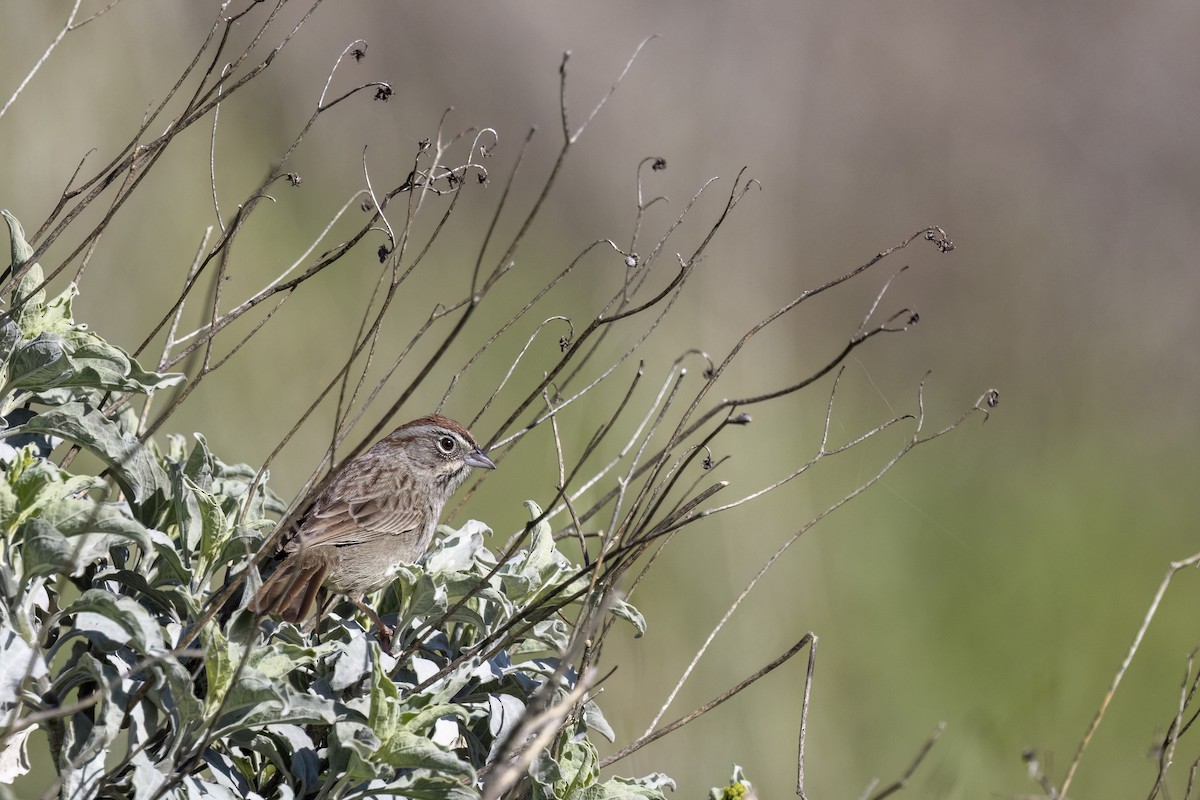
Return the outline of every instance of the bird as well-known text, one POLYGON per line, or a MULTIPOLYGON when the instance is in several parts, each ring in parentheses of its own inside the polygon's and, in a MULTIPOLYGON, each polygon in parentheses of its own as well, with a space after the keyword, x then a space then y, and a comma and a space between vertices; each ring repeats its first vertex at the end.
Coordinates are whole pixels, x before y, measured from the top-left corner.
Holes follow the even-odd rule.
POLYGON ((311 617, 318 592, 323 588, 345 596, 369 617, 387 642, 394 633, 363 600, 366 594, 382 588, 391 580, 394 565, 416 562, 428 549, 444 504, 474 469, 494 469, 495 465, 464 426, 448 417, 433 414, 405 423, 345 465, 325 489, 320 492, 280 543, 275 570, 267 577, 247 606, 254 613, 277 616, 296 624, 311 617))

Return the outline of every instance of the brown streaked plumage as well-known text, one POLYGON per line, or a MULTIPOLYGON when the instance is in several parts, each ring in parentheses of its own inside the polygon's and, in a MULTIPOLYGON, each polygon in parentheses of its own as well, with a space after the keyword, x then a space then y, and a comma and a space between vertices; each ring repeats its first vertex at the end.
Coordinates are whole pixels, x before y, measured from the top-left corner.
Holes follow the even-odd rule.
POLYGON ((280 545, 285 557, 248 604, 251 611, 276 615, 296 624, 310 616, 321 587, 345 595, 365 612, 387 637, 392 632, 362 600, 363 595, 386 585, 396 564, 414 562, 427 550, 445 502, 467 477, 472 467, 491 469, 495 467, 463 425, 441 415, 430 415, 404 424, 349 463, 319 495, 280 545))

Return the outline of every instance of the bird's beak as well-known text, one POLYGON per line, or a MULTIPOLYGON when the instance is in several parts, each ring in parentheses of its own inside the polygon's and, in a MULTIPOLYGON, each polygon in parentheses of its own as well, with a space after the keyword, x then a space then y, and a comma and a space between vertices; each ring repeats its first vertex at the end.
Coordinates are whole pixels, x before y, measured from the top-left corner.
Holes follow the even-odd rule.
POLYGON ((466 456, 465 463, 472 467, 486 469, 495 469, 496 465, 482 450, 478 448, 466 456))

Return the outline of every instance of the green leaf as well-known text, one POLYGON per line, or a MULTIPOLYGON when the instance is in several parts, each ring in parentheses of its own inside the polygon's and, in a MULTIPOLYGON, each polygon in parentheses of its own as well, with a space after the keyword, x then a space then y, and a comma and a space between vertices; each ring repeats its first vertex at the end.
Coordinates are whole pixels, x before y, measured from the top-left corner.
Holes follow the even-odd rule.
POLYGON ((598 704, 593 700, 589 700, 584 704, 583 711, 583 720, 587 727, 598 732, 610 742, 615 742, 615 733, 605 717, 598 704))
POLYGON ((443 535, 438 538, 434 546, 427 555, 424 562, 426 568, 430 573, 453 572, 461 573, 469 571, 474 563, 477 553, 482 549, 485 535, 491 535, 491 529, 477 520, 469 520, 461 529, 454 530, 442 525, 439 530, 443 535))
POLYGON ((160 627, 145 608, 131 598, 116 595, 100 589, 89 589, 63 611, 64 615, 75 615, 75 625, 70 635, 81 633, 102 649, 111 651, 121 646, 130 646, 142 654, 157 654, 165 650, 160 627))
MULTIPOLYGON (((74 532, 70 536, 46 518, 35 517, 28 520, 21 528, 13 548, 22 556, 25 576, 59 574, 80 575, 86 567, 108 557, 112 547, 131 544, 145 545, 145 536, 134 533, 74 532)), ((70 521, 86 528, 90 514, 83 514, 70 521)), ((95 511, 105 507, 94 504, 90 504, 95 511)), ((90 505, 86 503, 65 503, 61 505, 90 505)))
POLYGON ((198 611, 196 600, 185 588, 176 581, 163 582, 158 586, 151 586, 145 576, 131 570, 124 569, 106 573, 98 577, 115 582, 121 586, 121 593, 136 598, 154 613, 181 621, 188 619, 198 611))
POLYGON ((186 377, 180 373, 164 374, 148 372, 120 348, 109 344, 93 333, 76 326, 63 331, 42 330, 31 340, 17 347, 11 359, 6 390, 20 389, 38 394, 54 389, 76 388, 145 393, 153 389, 168 387, 182 382, 186 377))
POLYGON ((469 763, 460 759, 452 752, 441 747, 425 736, 408 730, 398 730, 384 740, 371 759, 397 769, 415 769, 424 768, 458 777, 467 782, 474 783, 476 773, 469 763))
POLYGON ((364 636, 356 636, 342 649, 335 661, 333 674, 330 678, 330 687, 336 692, 341 692, 358 683, 373 669, 373 663, 372 654, 368 638, 364 636))
MULTIPOLYGON (((23 305, 14 315, 19 326, 24 330, 27 324, 37 319, 44 313, 45 293, 44 289, 33 291, 44 281, 44 274, 39 264, 35 262, 29 265, 25 273, 14 288, 11 307, 15 309, 19 303, 23 305)), ((10 272, 14 274, 27 264, 33 253, 33 249, 26 240, 23 228, 17 219, 6 209, 1 209, 0 214, 7 224, 11 245, 11 261, 10 272)))
POLYGON ((745 776, 743 769, 740 765, 734 764, 730 780, 726 786, 711 788, 709 796, 712 800, 738 800, 745 797, 753 796, 751 783, 745 776))
POLYGON ((229 691, 222 713, 213 729, 212 736, 224 738, 242 730, 254 730, 264 726, 285 723, 307 725, 332 725, 338 716, 334 701, 294 690, 288 683, 267 677, 252 668, 245 668, 235 684, 229 691))
POLYGON ((9 363, 5 393, 18 389, 37 391, 54 387, 63 375, 70 374, 75 366, 69 360, 64 341, 60 335, 44 332, 39 334, 35 338, 16 348, 9 363))
POLYGON ((89 653, 83 653, 69 667, 75 679, 87 681, 95 692, 99 693, 99 703, 93 710, 72 715, 68 726, 61 757, 63 785, 60 798, 88 798, 96 796, 98 778, 106 771, 105 758, 110 747, 120 733, 125 709, 131 701, 114 666, 99 660, 89 653))
POLYGON ((181 731, 195 724, 197 720, 203 719, 203 704, 197 696, 190 671, 175 658, 167 658, 160 664, 159 669, 165 680, 165 689, 152 689, 149 699, 170 714, 174 731, 181 731))
POLYGON ((196 443, 188 457, 183 469, 184 475, 195 484, 201 492, 212 493, 212 488, 214 473, 214 459, 209 450, 205 437, 199 433, 193 433, 196 443))
POLYGON ((115 424, 85 403, 73 402, 39 414, 20 427, 26 431, 52 434, 76 443, 92 452, 108 465, 130 504, 144 505, 157 496, 167 497, 169 481, 149 450, 133 437, 123 435, 115 424))
POLYGON ((424 768, 453 775, 473 783, 475 774, 471 765, 435 743, 424 734, 441 718, 454 715, 466 720, 467 712, 460 705, 431 703, 435 696, 427 694, 406 698, 407 705, 401 701, 397 687, 384 670, 378 658, 374 661, 367 724, 378 739, 378 744, 366 760, 370 764, 384 765, 397 769, 424 768))
MULTIPOLYGON (((40 518, 53 525, 74 544, 75 537, 88 537, 97 540, 97 547, 101 536, 107 540, 104 547, 137 545, 145 554, 151 551, 149 531, 140 523, 132 518, 123 504, 99 503, 89 498, 80 498, 67 496, 47 505, 40 514, 40 518)), ((91 481, 87 477, 75 480, 91 481)), ((71 481, 64 486, 71 487, 71 481)))
POLYGON ((31 768, 27 753, 27 740, 34 731, 39 730, 35 725, 18 732, 8 735, 0 746, 0 784, 9 785, 17 778, 29 772, 31 768))
POLYGON ((22 523, 74 494, 82 492, 95 485, 96 479, 84 476, 73 477, 48 460, 38 457, 32 448, 23 448, 15 453, 0 483, 8 488, 0 491, 0 521, 5 536, 11 535, 22 523))
POLYGON ((217 499, 202 490, 188 478, 184 477, 186 491, 195 498, 200 517, 200 565, 197 571, 206 576, 210 575, 214 566, 221 566, 220 559, 221 552, 230 539, 232 531, 217 499))
POLYGON ((337 642, 327 642, 315 647, 306 647, 282 641, 276 641, 265 647, 257 647, 252 652, 248 665, 269 679, 279 679, 296 670, 312 665, 321 658, 332 654, 341 648, 337 642))
POLYGON ((164 583, 177 583, 188 587, 192 580, 192 573, 182 562, 176 544, 171 538, 161 531, 150 529, 148 533, 155 552, 155 558, 144 560, 141 568, 147 573, 147 577, 152 579, 152 585, 157 586, 164 583))
POLYGON ((560 753, 558 759, 561 779, 555 784, 555 790, 559 797, 569 798, 596 782, 599 774, 598 755, 594 746, 590 741, 582 737, 577 738, 564 731, 561 737, 560 753))
MULTIPOLYGON (((550 588, 570 565, 566 558, 556 549, 550 524, 544 519, 533 526, 529 549, 518 554, 507 563, 499 574, 505 594, 515 603, 525 605, 534 599, 544 590, 550 588)), ((543 512, 534 501, 524 501, 531 519, 537 519, 543 512)))
POLYGON ((612 778, 602 784, 593 787, 579 800, 668 800, 663 790, 668 789, 674 791, 676 787, 675 781, 665 774, 656 772, 641 778, 634 779, 618 777, 612 778))
POLYGON ((18 699, 23 686, 29 679, 36 680, 47 675, 47 665, 41 652, 35 652, 13 627, 3 623, 0 627, 0 707, 6 715, 10 708, 18 699))
POLYGON ((510 732, 519 722, 524 715, 526 706, 522 699, 510 694, 489 694, 487 718, 489 734, 492 738, 492 746, 487 758, 489 763, 494 759, 510 732))
POLYGON ((639 638, 645 633, 646 627, 646 623, 644 617, 638 609, 626 601, 620 598, 612 597, 609 608, 610 613, 619 618, 629 621, 633 626, 635 630, 635 638, 639 638))
POLYGON ((380 739, 369 726, 360 722, 351 720, 339 720, 334 725, 330 735, 330 769, 343 774, 352 780, 364 780, 377 777, 380 772, 371 765, 371 758, 380 745, 380 739))

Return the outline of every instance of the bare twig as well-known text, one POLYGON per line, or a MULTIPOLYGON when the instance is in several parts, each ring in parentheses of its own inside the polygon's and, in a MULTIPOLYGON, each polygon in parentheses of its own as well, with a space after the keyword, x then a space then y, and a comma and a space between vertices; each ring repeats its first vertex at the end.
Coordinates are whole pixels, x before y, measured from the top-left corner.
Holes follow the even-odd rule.
POLYGON ((944 731, 947 724, 943 721, 938 723, 934 731, 923 745, 905 772, 895 781, 876 793, 869 796, 871 800, 881 800, 905 788, 908 782, 944 731))
POLYGON ((1068 768, 1058 794, 1059 800, 1066 800, 1072 782, 1085 752, 1101 722, 1114 695, 1130 666, 1154 617, 1172 579, 1179 571, 1200 564, 1200 552, 1182 560, 1174 562, 1170 565, 1152 600, 1130 647, 1102 700, 1100 706, 1087 729, 1068 768))

